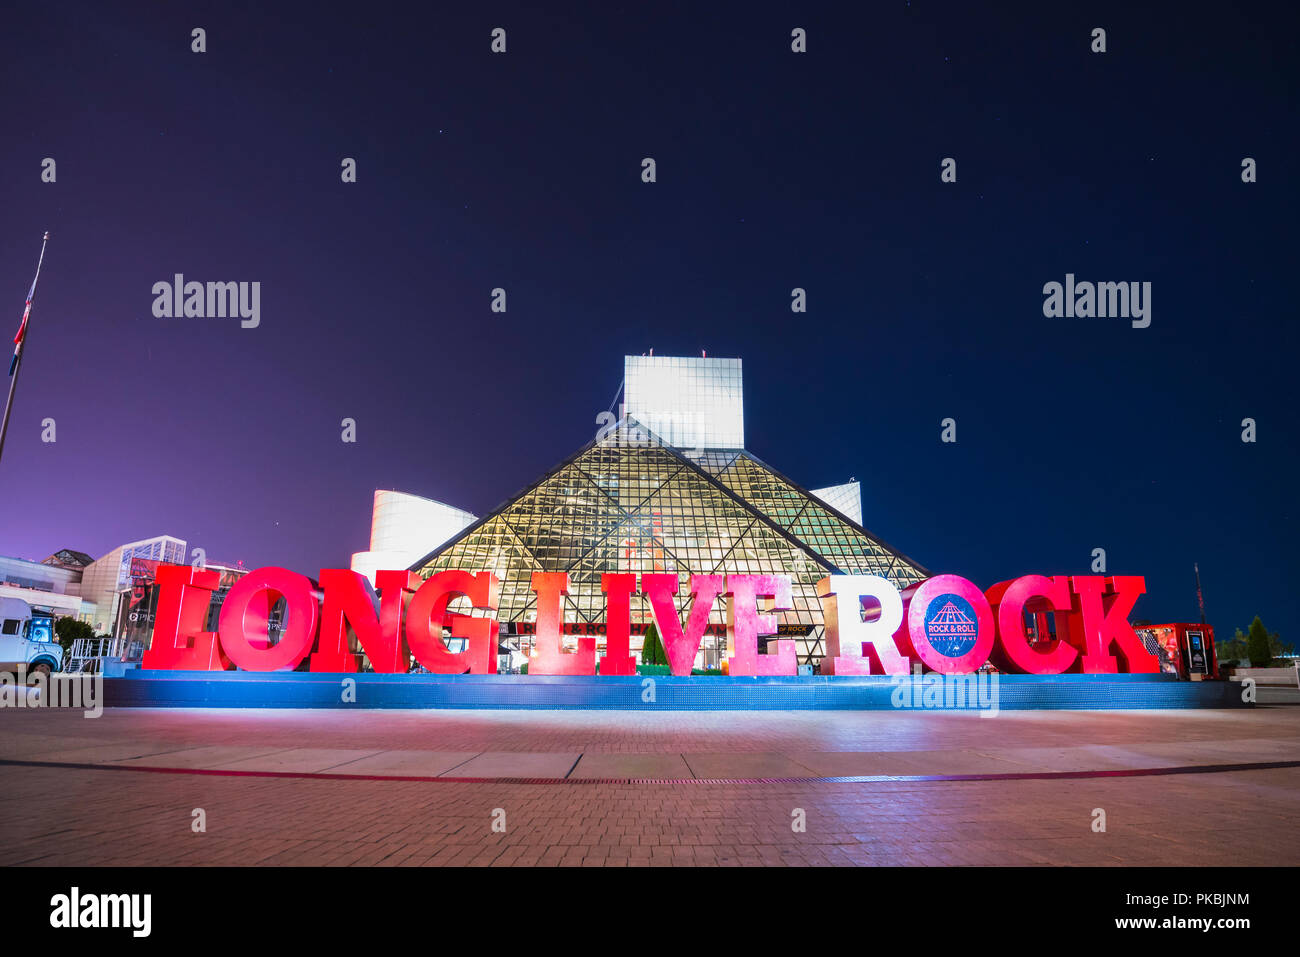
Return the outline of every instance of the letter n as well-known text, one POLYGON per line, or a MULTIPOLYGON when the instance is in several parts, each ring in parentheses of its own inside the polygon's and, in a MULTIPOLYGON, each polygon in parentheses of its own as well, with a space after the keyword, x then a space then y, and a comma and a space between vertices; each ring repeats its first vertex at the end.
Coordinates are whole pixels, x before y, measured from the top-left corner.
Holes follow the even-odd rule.
POLYGON ((368 580, 357 572, 344 569, 321 569, 321 583, 324 593, 320 631, 316 651, 311 655, 310 670, 314 672, 349 673, 358 671, 357 656, 351 649, 348 639, 349 630, 355 635, 376 673, 406 673, 409 668, 409 655, 401 626, 404 599, 419 588, 422 582, 418 575, 408 571, 379 571, 376 577, 382 597, 378 599, 368 580))

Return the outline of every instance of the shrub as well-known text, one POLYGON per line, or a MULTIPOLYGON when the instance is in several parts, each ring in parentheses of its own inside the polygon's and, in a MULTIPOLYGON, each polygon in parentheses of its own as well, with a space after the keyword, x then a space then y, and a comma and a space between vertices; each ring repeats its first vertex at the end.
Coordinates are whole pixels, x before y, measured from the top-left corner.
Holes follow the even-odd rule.
POLYGON ((655 624, 651 623, 647 628, 641 653, 640 664, 645 665, 661 665, 666 666, 670 663, 665 649, 659 637, 655 624))
POLYGON ((1259 616, 1256 616, 1249 628, 1247 636, 1247 653, 1253 667, 1266 667, 1273 658, 1270 637, 1259 616))

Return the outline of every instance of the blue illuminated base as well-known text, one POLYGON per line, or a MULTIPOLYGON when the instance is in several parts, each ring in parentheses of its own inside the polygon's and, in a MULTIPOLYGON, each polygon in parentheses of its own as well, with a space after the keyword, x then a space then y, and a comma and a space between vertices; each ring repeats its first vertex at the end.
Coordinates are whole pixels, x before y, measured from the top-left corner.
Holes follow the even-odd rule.
POLYGON ((595 677, 488 675, 415 675, 148 671, 133 669, 104 681, 107 707, 425 709, 746 710, 1087 710, 1243 707, 1240 686, 1228 681, 1182 682, 1169 675, 998 675, 996 685, 985 675, 977 684, 971 676, 841 677, 820 676, 798 677, 595 677))

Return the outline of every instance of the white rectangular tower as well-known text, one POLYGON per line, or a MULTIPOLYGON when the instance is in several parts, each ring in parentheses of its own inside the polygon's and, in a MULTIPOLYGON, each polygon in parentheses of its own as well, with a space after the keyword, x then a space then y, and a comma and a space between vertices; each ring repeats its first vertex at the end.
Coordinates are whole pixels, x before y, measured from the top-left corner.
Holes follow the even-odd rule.
POLYGON ((668 444, 679 449, 740 449, 744 447, 742 360, 736 358, 625 356, 624 412, 652 431, 668 444))

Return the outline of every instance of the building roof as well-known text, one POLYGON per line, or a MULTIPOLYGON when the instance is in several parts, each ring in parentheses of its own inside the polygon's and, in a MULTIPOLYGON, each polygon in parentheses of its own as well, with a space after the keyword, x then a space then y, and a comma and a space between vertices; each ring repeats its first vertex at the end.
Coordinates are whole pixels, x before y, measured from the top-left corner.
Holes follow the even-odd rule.
MULTIPOLYGON (((492 572, 502 584, 497 619, 503 623, 527 621, 534 606, 532 572, 568 572, 571 589, 565 599, 566 617, 573 622, 600 622, 605 614, 602 573, 675 572, 679 574, 778 573, 791 575, 794 609, 777 614, 780 624, 808 629, 820 643, 822 615, 815 584, 832 573, 881 575, 902 588, 928 578, 928 571, 745 450, 705 451, 691 457, 667 444, 633 418, 626 417, 521 492, 410 566, 425 576, 450 568, 492 572)), ((715 606, 711 620, 722 621, 722 610, 715 606)))
POLYGON ((88 554, 80 551, 69 549, 61 549, 41 561, 42 564, 59 565, 78 568, 88 566, 94 562, 94 558, 88 554))

